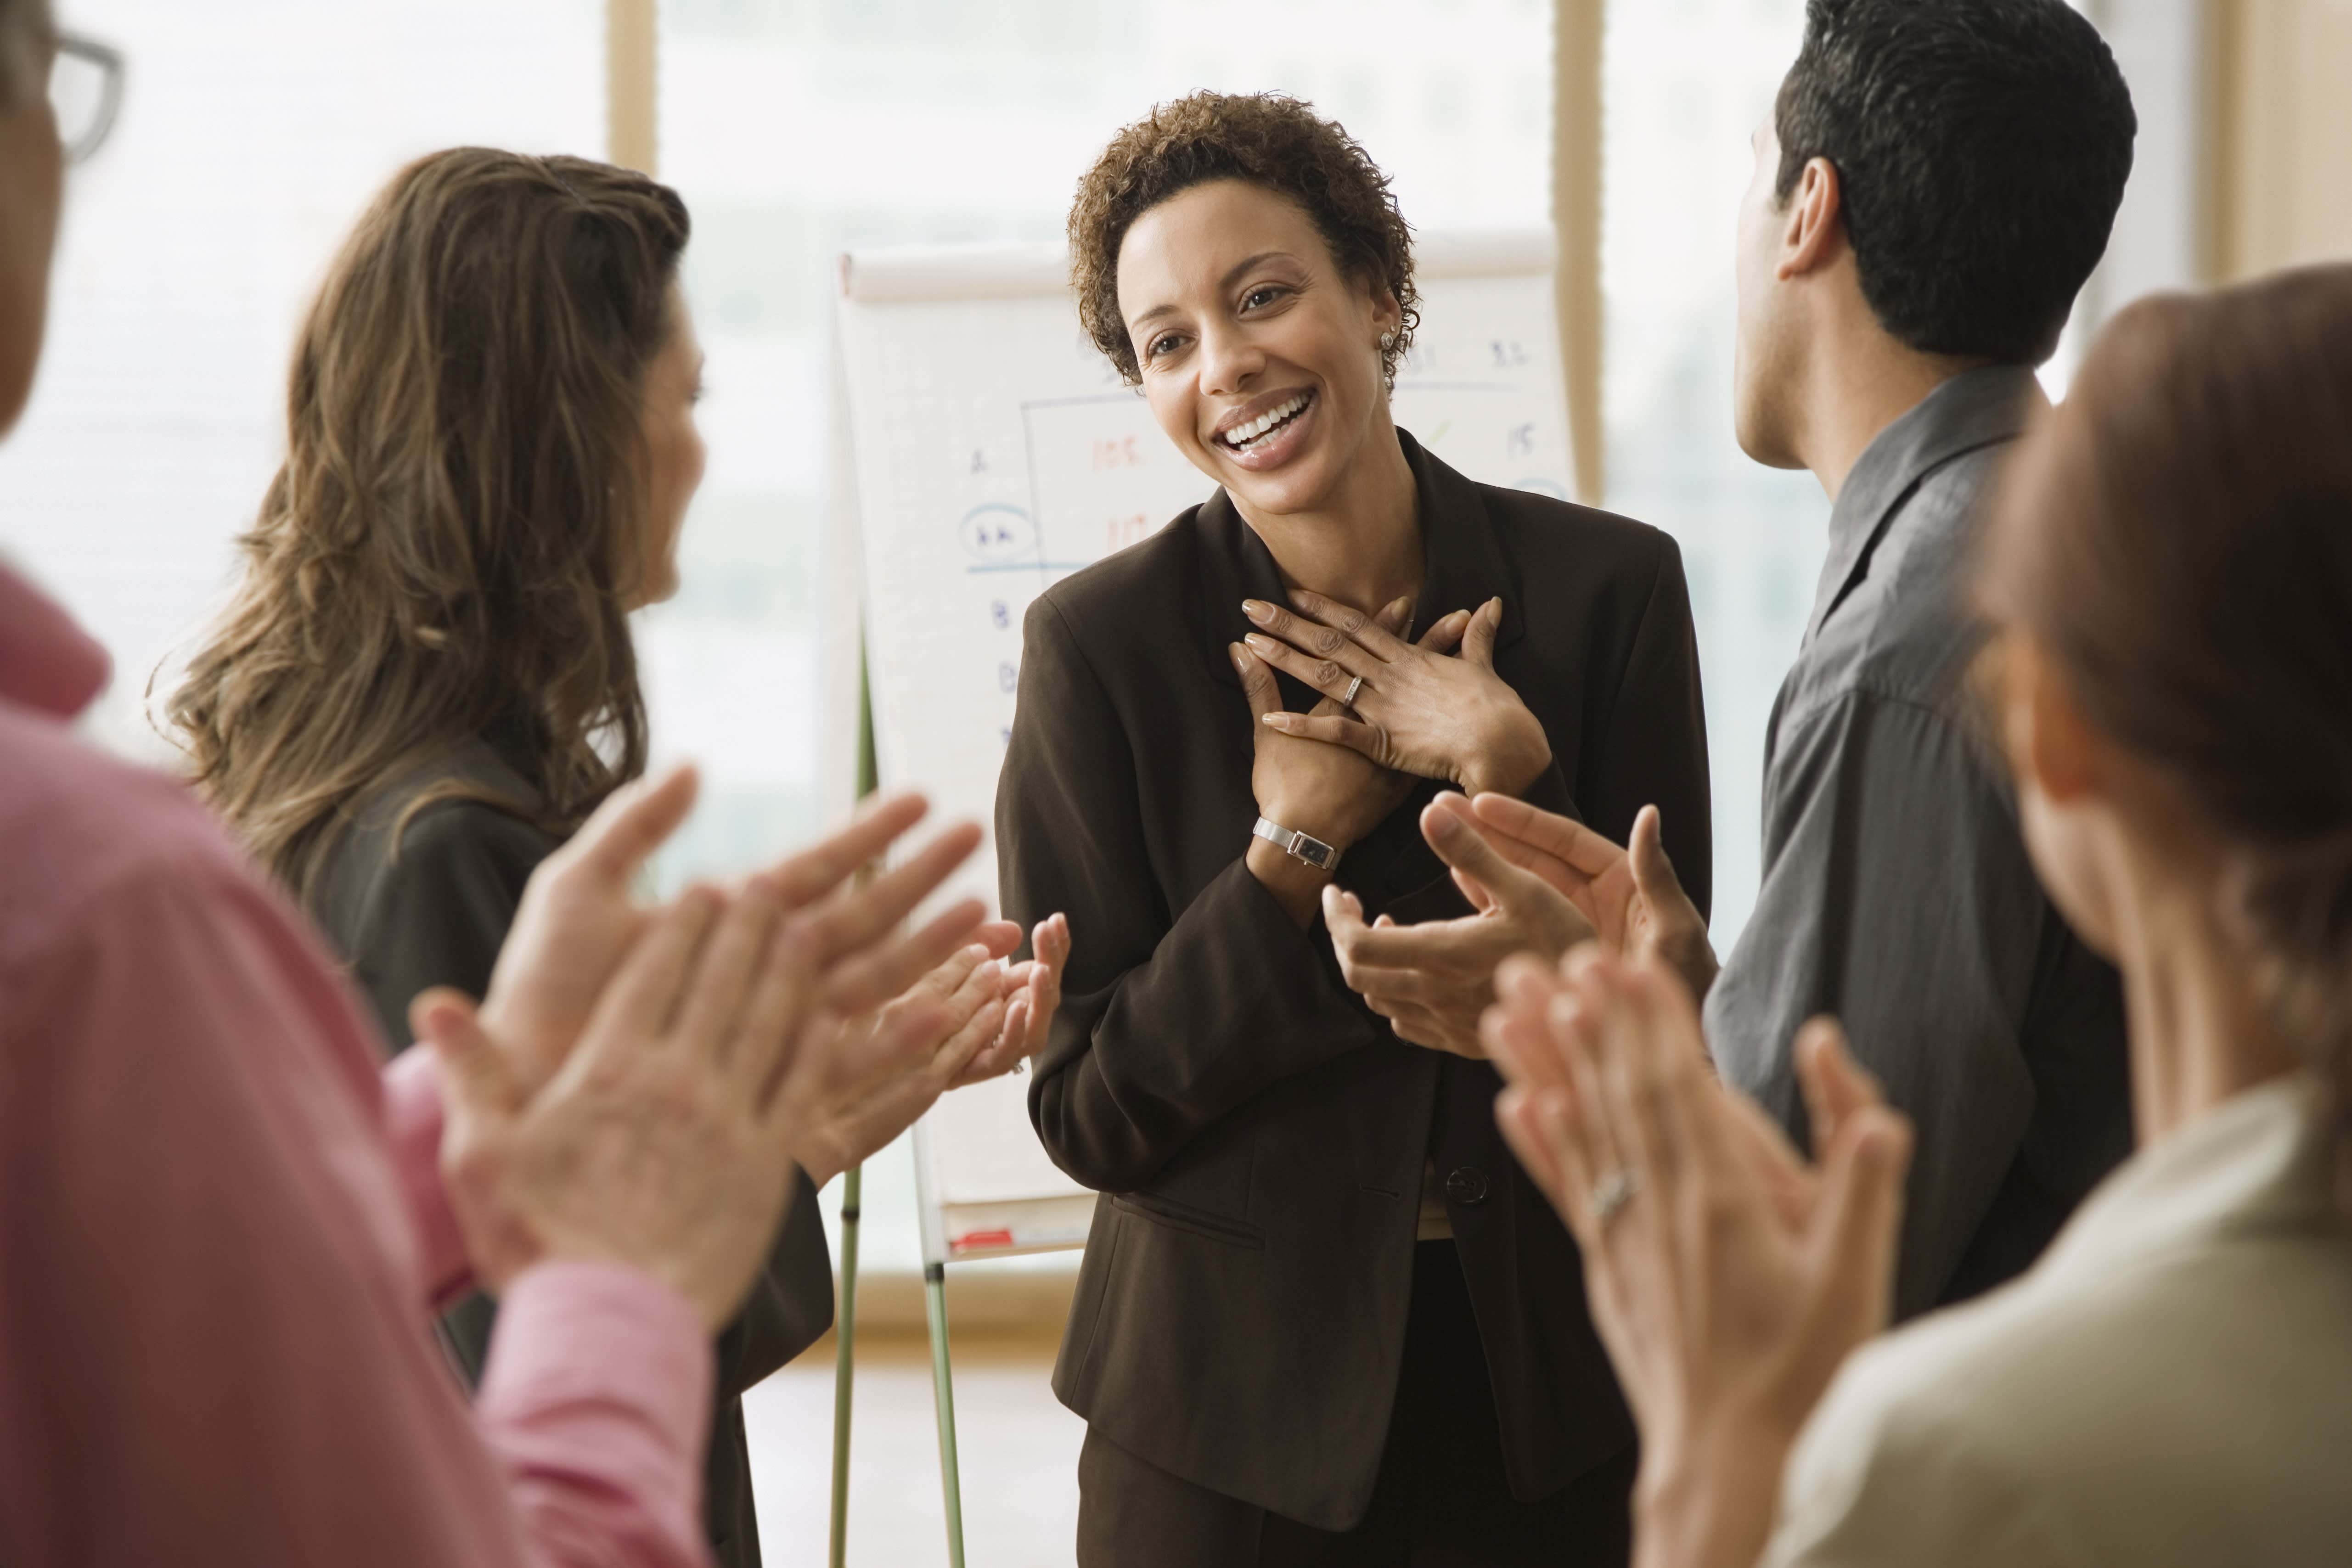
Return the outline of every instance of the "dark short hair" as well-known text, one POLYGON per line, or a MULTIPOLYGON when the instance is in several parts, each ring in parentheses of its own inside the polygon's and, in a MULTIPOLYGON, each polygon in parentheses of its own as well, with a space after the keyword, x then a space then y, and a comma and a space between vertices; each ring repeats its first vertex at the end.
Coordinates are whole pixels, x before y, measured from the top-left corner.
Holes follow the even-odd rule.
POLYGON ((1309 104, 1279 94, 1231 95, 1202 91, 1158 106, 1150 116, 1120 130, 1080 182, 1068 219, 1073 277, 1082 322, 1090 338, 1129 382, 1139 381, 1139 368, 1117 298, 1117 262, 1127 232, 1145 212, 1189 188, 1222 179, 1241 180, 1290 199, 1310 217, 1343 274, 1385 285, 1402 308, 1402 324, 1382 354, 1390 383, 1418 324, 1410 230, 1398 210, 1388 178, 1341 126, 1318 117, 1309 104))
POLYGON ((2037 364, 2053 351, 2074 298, 2104 252, 2132 163, 2137 122, 2127 88, 2109 49, 2091 23, 2061 0, 1808 0, 1804 43, 1778 95, 1774 120, 1781 152, 1775 193, 1785 203, 1810 159, 1825 157, 1838 172, 1843 218, 1864 297, 1889 334, 1919 351, 2037 364))

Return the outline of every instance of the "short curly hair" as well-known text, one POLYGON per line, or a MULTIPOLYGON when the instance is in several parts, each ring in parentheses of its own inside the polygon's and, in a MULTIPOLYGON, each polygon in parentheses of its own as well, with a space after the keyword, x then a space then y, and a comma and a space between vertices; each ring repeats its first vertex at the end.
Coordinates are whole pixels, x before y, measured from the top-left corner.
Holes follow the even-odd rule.
POLYGON ((1294 201, 1314 223, 1343 274, 1384 284, 1402 308, 1402 325, 1382 350, 1384 377, 1391 387, 1419 321, 1410 230, 1391 192, 1389 178, 1339 123, 1320 119, 1307 102, 1279 94, 1232 95, 1203 91, 1158 106, 1151 114, 1119 131, 1079 183, 1068 221, 1073 287, 1087 335, 1130 384, 1140 382, 1139 366, 1118 306, 1118 259, 1128 230, 1150 209, 1192 186, 1226 178, 1246 182, 1294 201))

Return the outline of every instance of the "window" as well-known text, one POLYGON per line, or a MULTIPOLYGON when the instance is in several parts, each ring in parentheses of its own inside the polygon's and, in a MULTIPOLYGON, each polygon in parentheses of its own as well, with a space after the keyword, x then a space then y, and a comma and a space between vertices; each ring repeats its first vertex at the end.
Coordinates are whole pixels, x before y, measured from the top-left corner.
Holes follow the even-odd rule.
POLYGON ((1764 469, 1740 451, 1733 433, 1731 380, 1734 332, 1733 235, 1738 205, 1754 167, 1748 134, 1765 115, 1802 37, 1803 0, 1648 0, 1609 6, 1604 58, 1604 285, 1608 507, 1673 532, 1685 553, 1703 667, 1715 813, 1714 943, 1727 954, 1752 907, 1759 877, 1762 745, 1772 702, 1801 638, 1826 544, 1827 500, 1811 474, 1764 469))
POLYGON ((604 139, 602 0, 339 0, 329 5, 289 0, 61 0, 59 20, 123 50, 129 77, 121 118, 100 154, 69 172, 44 365, 24 423, 0 452, 0 548, 58 594, 114 654, 115 678, 91 721, 100 738, 141 757, 168 755, 143 716, 142 695, 157 664, 193 635, 229 580, 234 537, 249 524, 283 451, 286 378, 293 334, 331 254, 373 195, 408 158, 457 142, 478 141, 537 151, 595 151, 604 139))

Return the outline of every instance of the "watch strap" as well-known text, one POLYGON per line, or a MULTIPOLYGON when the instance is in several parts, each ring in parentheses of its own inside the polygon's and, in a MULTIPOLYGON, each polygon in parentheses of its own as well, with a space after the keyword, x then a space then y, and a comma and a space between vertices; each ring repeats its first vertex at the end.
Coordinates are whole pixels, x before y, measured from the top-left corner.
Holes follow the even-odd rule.
POLYGON ((1329 872, 1336 869, 1342 852, 1339 849, 1302 831, 1283 827, 1262 816, 1256 820, 1252 831, 1254 835, 1275 844, 1293 858, 1319 870, 1329 872))

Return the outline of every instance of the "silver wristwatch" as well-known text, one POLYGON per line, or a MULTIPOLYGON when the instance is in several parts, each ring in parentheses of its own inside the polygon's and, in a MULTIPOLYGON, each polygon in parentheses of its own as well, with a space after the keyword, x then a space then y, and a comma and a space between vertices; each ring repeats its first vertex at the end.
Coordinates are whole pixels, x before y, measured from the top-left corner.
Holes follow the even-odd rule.
POLYGON ((1295 859, 1321 871, 1331 872, 1337 868, 1342 851, 1303 831, 1285 828, 1261 816, 1253 828, 1253 835, 1273 843, 1295 859))

